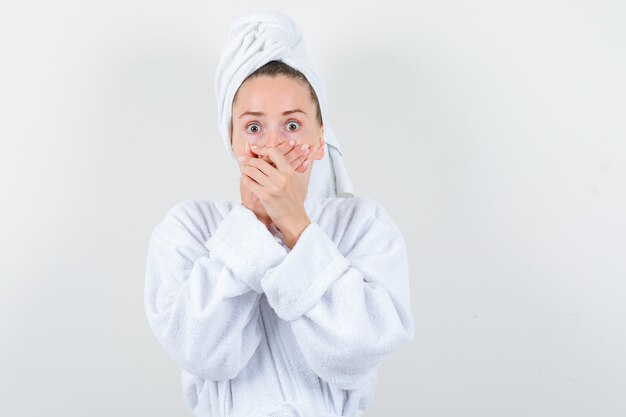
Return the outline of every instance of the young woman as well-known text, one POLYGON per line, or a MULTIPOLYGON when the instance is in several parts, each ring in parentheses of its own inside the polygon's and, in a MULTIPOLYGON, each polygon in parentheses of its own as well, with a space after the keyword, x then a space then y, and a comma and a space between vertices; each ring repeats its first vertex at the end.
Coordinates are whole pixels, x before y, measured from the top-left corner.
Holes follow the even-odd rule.
POLYGON ((160 344, 181 369, 185 402, 197 417, 260 417, 264 416, 309 417, 361 416, 372 400, 379 366, 386 355, 414 338, 414 324, 411 312, 408 266, 404 237, 383 207, 373 198, 351 197, 350 184, 342 167, 336 139, 329 134, 322 88, 293 45, 302 43, 299 30, 287 16, 276 12, 244 15, 231 28, 230 39, 240 39, 236 48, 225 48, 215 84, 228 79, 231 85, 218 88, 218 116, 227 148, 239 163, 241 201, 215 200, 186 200, 172 207, 152 232, 147 258, 145 296, 147 319, 160 344), (227 51, 245 52, 248 60, 237 59, 227 51), (312 165, 325 162, 321 169, 314 170, 312 165), (292 48, 269 48, 284 43, 292 48))

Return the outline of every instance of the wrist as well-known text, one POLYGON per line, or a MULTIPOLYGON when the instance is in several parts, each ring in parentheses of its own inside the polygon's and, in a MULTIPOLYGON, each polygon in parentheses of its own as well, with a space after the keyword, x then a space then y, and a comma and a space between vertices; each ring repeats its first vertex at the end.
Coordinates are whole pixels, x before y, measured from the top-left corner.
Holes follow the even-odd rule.
POLYGON ((311 222, 307 215, 292 221, 285 221, 281 226, 277 225, 277 227, 283 236, 283 240, 286 246, 290 249, 294 247, 303 231, 306 229, 311 222))

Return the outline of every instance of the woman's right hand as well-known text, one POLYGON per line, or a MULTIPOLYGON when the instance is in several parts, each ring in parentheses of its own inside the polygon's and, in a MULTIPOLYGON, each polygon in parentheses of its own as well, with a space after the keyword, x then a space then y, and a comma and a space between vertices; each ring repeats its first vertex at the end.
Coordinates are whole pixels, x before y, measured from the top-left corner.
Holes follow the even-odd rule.
MULTIPOLYGON (((282 141, 277 147, 289 162, 296 172, 303 172, 307 169, 302 165, 311 150, 312 146, 308 145, 307 151, 301 149, 302 143, 295 142, 292 146, 289 141, 282 141)), ((240 178, 240 185, 241 201, 243 205, 254 212, 258 219, 268 227, 272 221, 262 204, 254 192, 250 188, 246 186, 242 178, 240 178)), ((245 152, 245 157, 259 157, 249 147, 249 143, 246 143, 245 152)), ((274 166, 273 161, 263 158, 269 163, 274 166)), ((242 176, 247 174, 240 172, 242 176)))

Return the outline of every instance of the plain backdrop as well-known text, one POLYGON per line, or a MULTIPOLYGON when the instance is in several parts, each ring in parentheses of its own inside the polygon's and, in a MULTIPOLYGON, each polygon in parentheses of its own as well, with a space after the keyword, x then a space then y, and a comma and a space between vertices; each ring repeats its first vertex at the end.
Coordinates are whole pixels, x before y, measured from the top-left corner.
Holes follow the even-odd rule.
POLYGON ((190 416, 183 402, 179 371, 152 334, 145 319, 143 297, 146 251, 150 233, 169 208, 185 199, 238 198, 238 169, 222 144, 215 121, 214 72, 230 23, 243 12, 276 9, 291 15, 303 29, 312 65, 328 85, 329 122, 338 136, 357 195, 380 200, 402 230, 408 246, 416 336, 413 342, 389 355, 382 366, 374 402, 365 416, 494 417, 616 417, 626 415, 626 7, 623 1, 365 1, 265 2, 153 1, 15 1, 0 0, 0 331, 0 416, 190 416))

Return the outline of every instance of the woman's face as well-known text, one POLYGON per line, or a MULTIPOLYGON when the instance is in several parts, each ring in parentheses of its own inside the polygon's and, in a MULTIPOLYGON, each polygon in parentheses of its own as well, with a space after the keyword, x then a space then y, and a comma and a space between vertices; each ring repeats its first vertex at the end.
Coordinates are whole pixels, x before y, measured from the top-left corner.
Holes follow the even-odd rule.
POLYGON ((234 152, 237 156, 246 155, 247 145, 267 146, 274 147, 293 138, 297 144, 306 144, 313 145, 313 158, 318 161, 324 157, 323 127, 317 122, 316 107, 308 88, 303 82, 282 75, 274 76, 262 75, 245 81, 239 89, 236 99, 233 103, 232 129, 231 144, 234 152))

